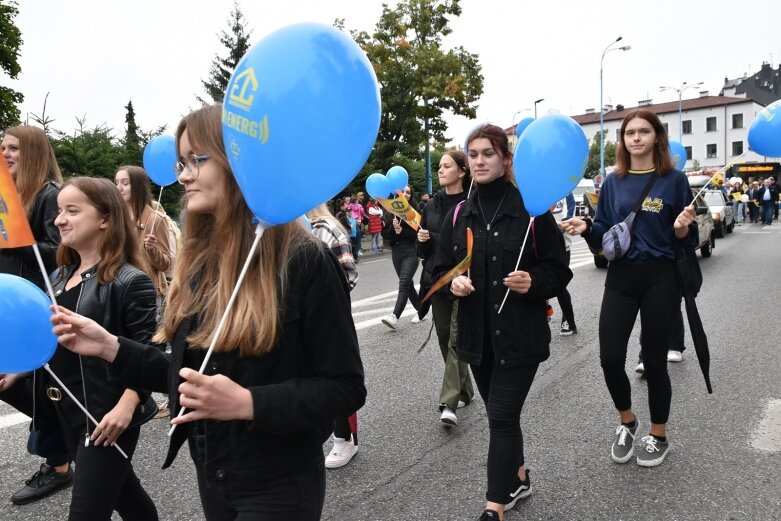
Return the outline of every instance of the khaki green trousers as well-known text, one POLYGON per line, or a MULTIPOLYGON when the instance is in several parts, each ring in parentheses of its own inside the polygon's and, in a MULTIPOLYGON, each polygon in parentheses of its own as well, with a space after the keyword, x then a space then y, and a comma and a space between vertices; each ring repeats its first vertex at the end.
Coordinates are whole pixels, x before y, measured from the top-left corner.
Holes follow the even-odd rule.
POLYGON ((455 411, 458 405, 459 400, 468 403, 473 399, 474 392, 469 372, 469 365, 459 360, 455 349, 457 334, 457 322, 458 302, 438 293, 431 297, 434 324, 445 366, 440 395, 440 409, 445 405, 455 411))

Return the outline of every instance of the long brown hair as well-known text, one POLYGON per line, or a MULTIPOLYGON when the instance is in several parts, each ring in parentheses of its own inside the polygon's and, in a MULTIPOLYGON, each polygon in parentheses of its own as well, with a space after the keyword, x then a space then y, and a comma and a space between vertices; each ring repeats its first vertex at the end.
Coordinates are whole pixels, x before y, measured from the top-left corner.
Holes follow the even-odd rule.
MULTIPOLYGON (((126 205, 120 194, 112 182, 103 178, 76 177, 67 181, 62 188, 72 186, 84 194, 93 206, 106 220, 107 226, 98 245, 98 251, 101 261, 97 272, 98 280, 104 284, 113 280, 118 270, 124 263, 129 263, 150 275, 150 269, 140 243, 135 237, 133 224, 126 205)), ((74 249, 61 244, 57 251, 57 265, 63 267, 80 262, 80 257, 74 249)))
MULTIPOLYGON (((212 105, 192 112, 181 121, 176 132, 177 152, 185 130, 193 149, 208 156, 222 174, 225 198, 213 215, 186 211, 182 249, 178 253, 173 282, 168 293, 165 319, 155 339, 161 341, 170 340, 186 318, 198 316, 200 327, 187 338, 191 347, 204 348, 208 347, 230 297, 255 236, 252 211, 248 207, 232 174, 224 149, 221 128, 221 105, 212 105)), ((266 229, 215 349, 224 352, 238 349, 242 356, 261 356, 272 349, 280 333, 280 305, 283 301, 290 251, 305 242, 318 243, 297 221, 266 229)))
POLYGON ((508 161, 504 168, 504 173, 503 178, 508 182, 515 184, 513 165, 513 153, 510 149, 509 143, 507 135, 500 127, 490 124, 484 124, 474 129, 467 139, 467 147, 474 140, 480 138, 485 138, 489 140, 494 150, 502 159, 508 161))
POLYGON ((644 119, 653 127, 656 137, 653 154, 654 162, 654 166, 659 176, 663 176, 673 169, 674 164, 669 152, 669 139, 666 130, 657 115, 652 111, 648 109, 635 109, 628 114, 623 121, 620 130, 620 138, 618 141, 616 151, 616 168, 615 172, 620 176, 627 174, 630 168, 631 162, 631 157, 624 143, 624 135, 626 127, 630 121, 636 118, 644 119))
POLYGON ((5 134, 15 137, 19 140, 20 159, 17 165, 16 186, 28 216, 30 216, 37 195, 46 184, 51 181, 62 184, 63 179, 52 147, 44 131, 37 127, 21 125, 6 129, 5 134))
POLYGON ((127 171, 131 191, 130 196, 129 207, 133 218, 137 221, 141 219, 144 211, 147 207, 151 209, 153 208, 152 204, 151 187, 147 174, 143 168, 139 166, 129 165, 123 165, 117 169, 117 173, 123 170, 127 171))
POLYGON ((468 189, 472 182, 471 174, 466 160, 466 156, 464 152, 460 150, 448 150, 442 154, 447 155, 453 159, 457 166, 457 168, 465 172, 465 175, 462 179, 462 186, 465 191, 468 189))

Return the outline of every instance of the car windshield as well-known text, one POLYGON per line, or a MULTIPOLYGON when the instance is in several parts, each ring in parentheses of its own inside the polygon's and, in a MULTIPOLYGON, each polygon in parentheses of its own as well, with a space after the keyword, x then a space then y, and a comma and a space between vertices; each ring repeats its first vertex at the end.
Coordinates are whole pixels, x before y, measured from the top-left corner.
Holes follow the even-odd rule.
POLYGON ((725 202, 724 203, 724 198, 722 194, 717 192, 711 192, 709 193, 707 192, 703 194, 706 201, 709 206, 724 206, 725 202))

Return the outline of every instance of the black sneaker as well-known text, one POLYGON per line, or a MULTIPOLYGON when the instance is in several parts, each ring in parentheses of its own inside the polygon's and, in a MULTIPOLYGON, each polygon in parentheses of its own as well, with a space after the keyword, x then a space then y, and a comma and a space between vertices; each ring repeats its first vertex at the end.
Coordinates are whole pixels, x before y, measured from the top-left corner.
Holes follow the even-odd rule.
POLYGON ((523 482, 516 474, 514 480, 512 491, 510 495, 510 502, 504 505, 504 510, 505 512, 513 508, 519 499, 528 497, 532 492, 530 481, 530 472, 527 468, 526 473, 526 478, 523 482))
POLYGON ((500 518, 498 512, 491 510, 486 509, 478 520, 479 521, 498 521, 500 518))
POLYGON ((570 325, 567 320, 563 320, 561 324, 560 335, 563 336, 569 336, 577 333, 577 331, 576 327, 570 325))
POLYGON ((11 496, 12 503, 16 505, 24 505, 41 499, 63 488, 71 485, 73 478, 73 472, 71 466, 66 473, 56 472, 54 468, 44 463, 40 467, 39 471, 35 472, 31 478, 27 480, 25 485, 11 496))

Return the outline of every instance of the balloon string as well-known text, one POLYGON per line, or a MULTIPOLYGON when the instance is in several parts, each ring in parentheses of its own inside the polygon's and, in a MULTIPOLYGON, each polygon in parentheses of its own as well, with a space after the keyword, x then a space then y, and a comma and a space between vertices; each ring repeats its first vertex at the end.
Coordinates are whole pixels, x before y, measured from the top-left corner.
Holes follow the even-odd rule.
MULTIPOLYGON (((90 420, 97 426, 99 422, 90 414, 88 410, 84 407, 59 378, 55 374, 50 367, 47 362, 43 367, 53 378, 62 388, 66 393, 90 420)), ((128 455, 121 449, 119 445, 115 443, 113 446, 120 452, 125 459, 128 459, 128 455)))
MULTIPOLYGON (((153 219, 151 227, 149 231, 151 233, 153 233, 154 228, 158 212, 158 208, 155 208, 154 216, 153 219)), ((164 187, 161 186, 160 191, 160 193, 157 201, 158 205, 159 207, 162 196, 163 190, 164 187)))
POLYGON ((708 182, 702 187, 694 197, 690 205, 693 205, 699 195, 712 183, 714 178, 724 172, 728 169, 739 159, 749 151, 746 150, 720 169, 714 174, 710 178, 708 182))
MULTIPOLYGON (((530 230, 534 220, 534 217, 532 216, 529 222, 519 254, 515 267, 513 271, 517 271, 519 267, 521 259, 530 230)), ((497 314, 501 313, 504 305, 509 295, 510 288, 508 287, 505 295, 497 314)))
MULTIPOLYGON (((231 296, 213 337, 202 364, 200 365, 199 373, 203 374, 215 347, 216 343, 222 332, 226 324, 228 316, 251 263, 253 257, 265 229, 264 225, 258 224, 255 231, 256 236, 248 254, 231 296)), ((177 417, 178 419, 184 415, 186 408, 182 406, 177 417)), ((173 425, 168 432, 169 437, 175 432, 177 425, 173 425)))

